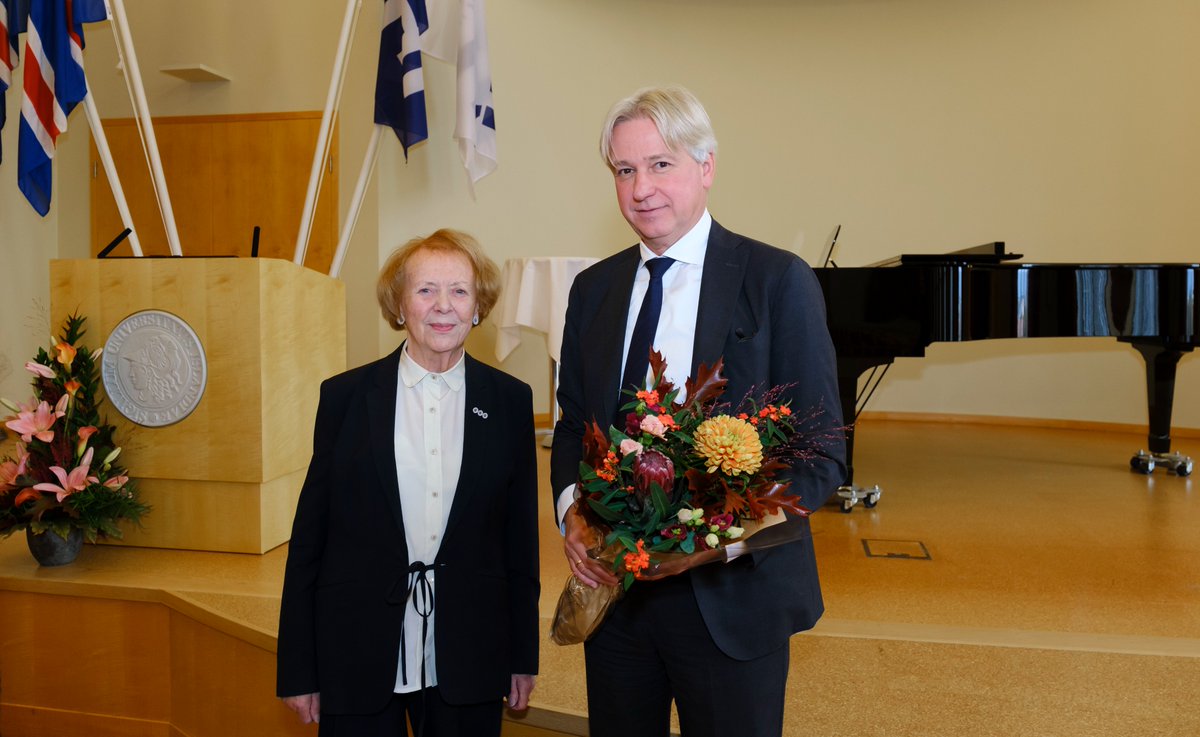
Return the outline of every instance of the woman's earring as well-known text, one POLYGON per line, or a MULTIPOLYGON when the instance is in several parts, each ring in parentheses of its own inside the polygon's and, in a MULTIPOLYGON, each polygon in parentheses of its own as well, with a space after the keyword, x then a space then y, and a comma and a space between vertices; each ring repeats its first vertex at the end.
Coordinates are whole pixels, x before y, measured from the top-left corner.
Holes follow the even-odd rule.
POLYGON ((473 316, 472 323, 472 325, 477 326, 479 323, 479 317, 477 313, 473 316))
POLYGON ((405 320, 403 316, 401 314, 398 318, 398 326, 402 326, 405 324, 405 320))

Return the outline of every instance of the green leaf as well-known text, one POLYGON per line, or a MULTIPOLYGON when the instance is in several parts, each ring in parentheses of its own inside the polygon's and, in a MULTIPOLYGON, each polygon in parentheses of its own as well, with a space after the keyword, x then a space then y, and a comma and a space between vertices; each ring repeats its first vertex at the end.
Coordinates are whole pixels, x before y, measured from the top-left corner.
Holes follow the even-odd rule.
POLYGON ((613 522, 620 520, 620 515, 608 507, 592 499, 588 499, 588 504, 596 514, 606 521, 613 522))
POLYGON ((631 572, 625 574, 623 582, 623 587, 626 591, 630 588, 634 581, 635 577, 633 573, 631 572))
POLYGON ((660 521, 670 516, 670 503, 666 495, 661 487, 656 483, 651 484, 651 500, 657 512, 660 521))
POLYGON ((680 544, 681 551, 687 554, 691 554, 695 552, 695 547, 694 532, 689 532, 687 536, 680 544))

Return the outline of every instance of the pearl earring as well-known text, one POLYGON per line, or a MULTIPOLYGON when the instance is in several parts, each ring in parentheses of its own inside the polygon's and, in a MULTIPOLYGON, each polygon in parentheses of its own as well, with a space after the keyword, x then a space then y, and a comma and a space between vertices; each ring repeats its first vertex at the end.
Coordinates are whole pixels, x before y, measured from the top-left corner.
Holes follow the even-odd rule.
POLYGON ((475 314, 472 320, 472 325, 477 326, 479 323, 479 318, 478 314, 475 314))

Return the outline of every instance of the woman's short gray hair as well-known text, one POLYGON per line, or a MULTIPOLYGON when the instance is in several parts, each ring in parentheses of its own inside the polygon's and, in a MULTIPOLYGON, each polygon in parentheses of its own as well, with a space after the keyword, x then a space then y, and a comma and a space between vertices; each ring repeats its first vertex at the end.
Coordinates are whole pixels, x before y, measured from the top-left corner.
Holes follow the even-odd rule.
POLYGON ((621 123, 636 119, 648 119, 654 122, 659 133, 668 147, 685 151, 698 162, 703 162, 709 154, 716 155, 717 142, 709 117, 704 107, 692 93, 682 86, 644 88, 615 104, 608 113, 600 138, 600 154, 607 165, 612 168, 612 138, 615 128, 621 123))

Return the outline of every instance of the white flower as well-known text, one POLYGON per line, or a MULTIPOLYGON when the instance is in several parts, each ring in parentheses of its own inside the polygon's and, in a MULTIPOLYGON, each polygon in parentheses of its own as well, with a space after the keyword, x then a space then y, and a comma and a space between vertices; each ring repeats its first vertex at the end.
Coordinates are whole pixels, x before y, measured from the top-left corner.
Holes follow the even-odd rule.
POLYGON ((719 543, 719 539, 716 534, 710 533, 705 538, 705 542, 710 548, 714 548, 718 547, 719 543))
POLYGON ((685 508, 681 508, 677 513, 677 517, 681 523, 686 523, 692 520, 695 515, 695 510, 685 508))
POLYGON ((744 532, 744 528, 732 526, 727 529, 727 534, 730 539, 736 539, 742 536, 744 532))
POLYGON ((621 441, 619 449, 623 457, 633 453, 639 454, 645 449, 640 442, 630 439, 626 439, 621 441))

